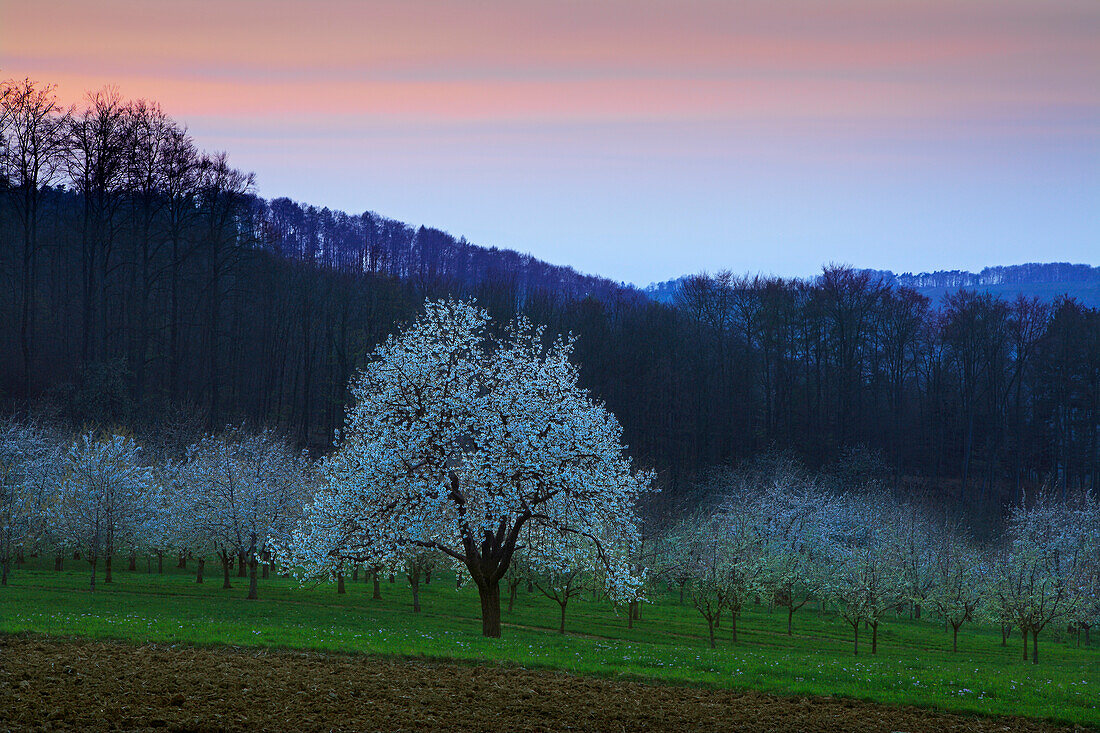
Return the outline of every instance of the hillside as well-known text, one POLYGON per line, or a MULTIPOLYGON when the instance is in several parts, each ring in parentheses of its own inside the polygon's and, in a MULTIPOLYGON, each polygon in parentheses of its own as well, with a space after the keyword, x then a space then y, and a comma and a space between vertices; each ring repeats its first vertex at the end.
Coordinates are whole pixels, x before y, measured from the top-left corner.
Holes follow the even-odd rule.
POLYGON ((263 246, 292 261, 307 262, 337 270, 381 275, 414 282, 422 287, 430 284, 475 288, 491 283, 507 283, 521 300, 536 292, 571 300, 592 297, 606 301, 624 294, 636 295, 635 288, 600 277, 578 273, 571 267, 551 264, 516 250, 480 246, 436 228, 416 226, 369 211, 357 214, 317 207, 282 198, 267 200, 255 197, 250 200, 251 217, 264 233, 263 246))

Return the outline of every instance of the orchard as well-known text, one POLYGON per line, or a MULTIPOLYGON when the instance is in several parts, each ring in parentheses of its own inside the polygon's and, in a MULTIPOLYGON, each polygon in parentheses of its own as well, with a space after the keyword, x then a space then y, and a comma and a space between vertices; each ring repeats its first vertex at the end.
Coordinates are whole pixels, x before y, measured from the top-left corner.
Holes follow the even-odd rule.
POLYGON ((288 586, 310 597, 323 588, 340 597, 361 577, 371 588, 371 602, 393 597, 398 577, 407 588, 412 626, 444 591, 466 600, 476 591, 482 637, 506 636, 517 599, 543 598, 553 631, 587 633, 594 606, 627 630, 644 629, 649 616, 675 617, 682 629, 694 624, 701 647, 751 650, 761 624, 790 639, 829 624, 847 639, 847 656, 876 658, 895 624, 920 624, 948 636, 951 655, 966 655, 976 634, 996 628, 1000 643, 1032 666, 1043 663, 1043 642, 1052 636, 1088 650, 1100 613, 1100 502, 1091 494, 1026 493, 1006 513, 1000 531, 977 538, 963 522, 937 514, 877 483, 838 484, 788 461, 720 472, 708 480, 706 499, 679 512, 653 511, 656 476, 633 465, 616 417, 579 385, 570 338, 553 338, 523 319, 498 324, 472 302, 428 301, 421 316, 377 348, 352 383, 346 420, 331 452, 313 458, 277 432, 232 425, 175 450, 111 430, 88 430, 72 436, 45 422, 11 418, 0 425, 0 583, 11 600, 21 591, 11 582, 31 558, 51 558, 54 573, 82 562, 93 595, 118 582, 118 559, 133 573, 140 557, 153 577, 189 574, 195 586, 208 582, 207 561, 218 564, 222 588, 202 591, 233 593, 235 578, 247 578, 247 604, 265 604, 260 589, 267 581, 284 601, 288 586))

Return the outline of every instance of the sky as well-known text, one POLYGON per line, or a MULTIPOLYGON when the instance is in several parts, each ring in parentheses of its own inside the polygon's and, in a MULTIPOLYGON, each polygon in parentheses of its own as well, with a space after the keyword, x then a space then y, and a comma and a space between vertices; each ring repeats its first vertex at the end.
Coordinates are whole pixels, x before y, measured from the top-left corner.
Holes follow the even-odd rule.
POLYGON ((112 83, 127 97, 155 99, 208 150, 227 150, 235 166, 257 173, 259 193, 354 212, 370 210, 417 225, 435 226, 482 245, 512 248, 580 270, 642 285, 706 269, 806 277, 828 262, 914 272, 1039 261, 1100 262, 1100 0, 593 0, 312 0, 0 0, 0 76, 55 82, 64 101, 78 103, 85 92, 112 83))

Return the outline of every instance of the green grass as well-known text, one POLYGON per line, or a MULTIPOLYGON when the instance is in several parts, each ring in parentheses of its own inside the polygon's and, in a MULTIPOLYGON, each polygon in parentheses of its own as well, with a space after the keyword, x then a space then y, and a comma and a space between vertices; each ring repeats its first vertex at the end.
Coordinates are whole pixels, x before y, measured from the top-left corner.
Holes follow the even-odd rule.
POLYGON ((739 642, 731 643, 727 621, 719 631, 718 650, 708 649, 705 624, 696 612, 669 593, 642 607, 642 620, 629 630, 623 613, 585 597, 570 604, 565 637, 557 633, 557 605, 522 588, 513 613, 504 610, 504 638, 496 640, 481 638, 478 600, 474 589, 455 590, 453 574, 438 574, 432 584, 422 587, 422 613, 412 614, 407 584, 382 581, 382 601, 371 601, 371 583, 347 581, 347 594, 338 596, 331 584, 306 589, 287 579, 260 581, 260 601, 246 601, 247 579, 233 577, 234 589, 222 590, 219 565, 208 561, 206 584, 195 585, 192 572, 172 568, 161 575, 138 572, 115 571, 115 582, 89 593, 87 563, 68 561, 60 574, 32 561, 13 573, 8 588, 0 588, 0 633, 27 632, 146 642, 281 647, 503 663, 611 677, 759 690, 783 694, 845 696, 887 703, 905 703, 958 711, 1021 715, 1100 726, 1100 639, 1092 649, 1076 648, 1073 639, 1051 630, 1040 637, 1040 666, 1024 663, 1018 632, 1004 648, 995 626, 964 626, 960 634, 960 652, 951 653, 951 636, 936 622, 891 617, 880 627, 879 654, 869 655, 869 635, 861 634, 861 655, 853 658, 849 627, 835 617, 807 607, 795 615, 795 636, 786 635, 786 613, 759 607, 749 609, 738 623, 739 642))

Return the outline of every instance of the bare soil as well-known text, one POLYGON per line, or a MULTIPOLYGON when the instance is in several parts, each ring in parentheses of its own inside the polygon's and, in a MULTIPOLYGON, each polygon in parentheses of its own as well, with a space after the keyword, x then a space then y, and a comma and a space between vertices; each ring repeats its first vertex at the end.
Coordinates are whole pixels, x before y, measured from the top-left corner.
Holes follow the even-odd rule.
POLYGON ((965 716, 912 707, 887 706, 840 698, 795 698, 755 693, 635 683, 502 666, 480 666, 338 654, 253 649, 175 647, 18 636, 0 637, 0 731, 168 730, 173 731, 269 730, 316 731, 648 731, 909 731, 1042 731, 1071 730, 1035 720, 965 716))

